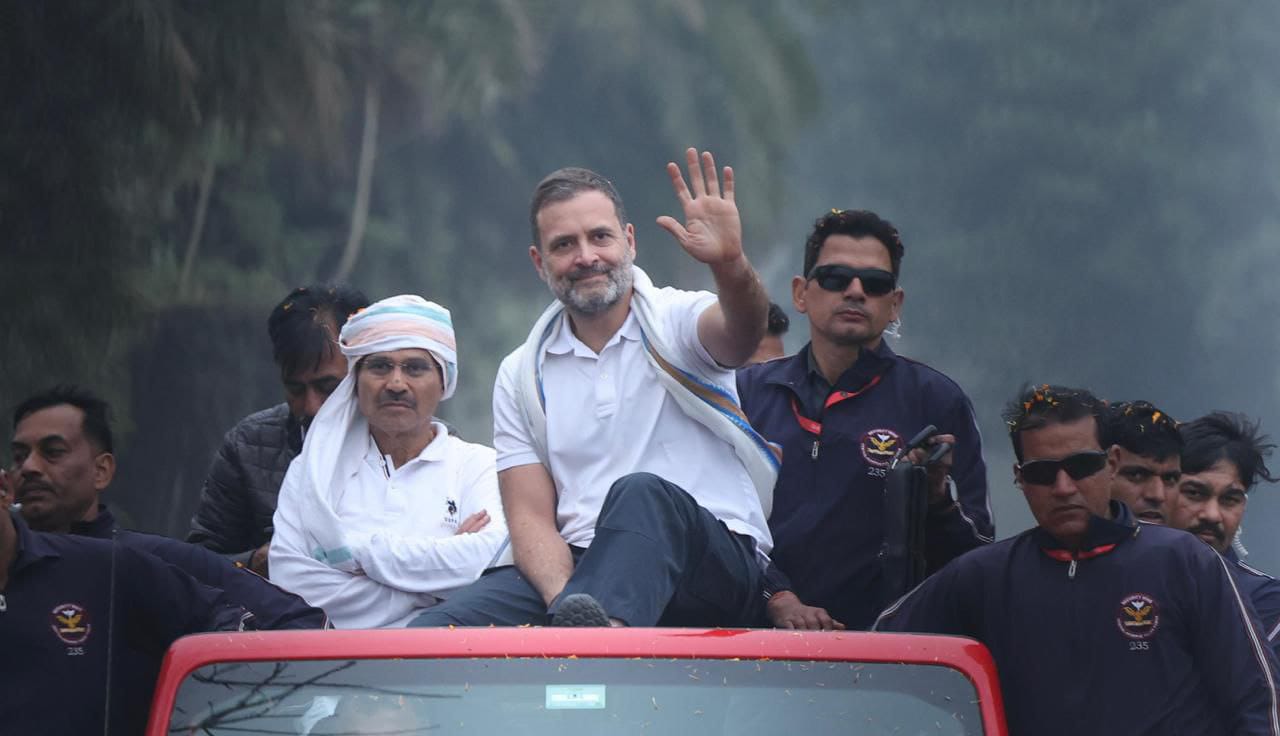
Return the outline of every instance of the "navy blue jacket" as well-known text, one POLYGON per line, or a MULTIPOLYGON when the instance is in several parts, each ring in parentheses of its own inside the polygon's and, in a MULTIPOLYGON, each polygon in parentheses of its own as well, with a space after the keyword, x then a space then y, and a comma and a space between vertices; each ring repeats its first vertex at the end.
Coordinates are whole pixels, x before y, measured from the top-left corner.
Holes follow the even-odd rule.
POLYGON ((180 569, 204 584, 225 591, 228 599, 252 612, 258 629, 296 629, 327 628, 329 624, 326 614, 320 609, 309 605, 302 598, 275 585, 253 572, 203 547, 158 535, 118 529, 114 517, 105 505, 100 505, 95 521, 72 524, 71 533, 79 535, 111 540, 113 531, 121 544, 149 553, 180 569))
POLYGON ((1040 527, 961 556, 882 613, 875 629, 974 636, 990 649, 998 669, 1011 735, 1146 734, 1280 734, 1280 717, 1277 713, 1275 663, 1251 608, 1237 591, 1225 560, 1200 540, 1183 531, 1135 522, 1127 506, 1112 502, 1112 521, 1093 516, 1081 552, 1071 553, 1040 527))
POLYGON ((3 733, 79 736, 102 733, 106 700, 110 701, 111 734, 139 734, 143 730, 159 665, 170 643, 185 634, 213 630, 235 630, 251 617, 241 608, 228 604, 222 592, 203 585, 174 567, 127 546, 78 536, 31 531, 18 513, 10 513, 17 532, 17 554, 9 569, 9 579, 0 595, 0 729, 3 733))
POLYGON ((1280 582, 1241 560, 1230 546, 1224 556, 1239 588, 1242 595, 1251 602, 1274 652, 1280 657, 1280 582))
POLYGON ((995 538, 980 439, 970 402, 958 386, 939 371, 896 355, 883 340, 877 350, 862 350, 857 362, 838 379, 833 389, 863 393, 829 407, 823 414, 803 406, 815 376, 809 374, 809 346, 798 354, 741 369, 736 376, 741 403, 753 427, 767 439, 782 446, 783 458, 769 521, 774 543, 768 588, 792 590, 805 603, 822 607, 849 628, 865 629, 901 591, 883 591, 879 555, 883 541, 884 474, 896 450, 930 423, 957 438, 952 474, 957 502, 931 511, 927 524, 927 560, 932 571, 955 557, 995 538), (818 439, 801 427, 792 404, 794 398, 799 410, 822 423, 818 439), (812 457, 815 438, 820 444, 817 458, 812 457))

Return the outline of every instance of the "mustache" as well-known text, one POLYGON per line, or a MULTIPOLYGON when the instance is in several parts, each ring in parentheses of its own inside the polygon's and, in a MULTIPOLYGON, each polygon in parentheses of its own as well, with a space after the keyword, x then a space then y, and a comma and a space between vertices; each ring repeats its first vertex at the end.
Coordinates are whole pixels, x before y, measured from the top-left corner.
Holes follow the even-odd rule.
POLYGON ((18 484, 15 490, 15 496, 21 496, 36 491, 53 491, 53 487, 47 483, 42 481, 26 481, 18 484))
POLYGON ((399 405, 412 407, 416 407, 416 402, 411 395, 405 394, 400 395, 384 393, 379 396, 378 402, 380 406, 391 405, 399 405))
POLYGON ((1207 522, 1199 522, 1186 530, 1193 534, 1199 534, 1203 532, 1207 532, 1213 534, 1215 538, 1221 541, 1225 540, 1225 530, 1218 524, 1207 522))
POLYGON ((606 275, 612 272, 613 269, 607 264, 601 262, 594 265, 574 270, 567 274, 566 278, 570 281, 575 281, 597 275, 606 275))
POLYGON ((1166 517, 1163 504, 1152 499, 1146 498, 1141 498, 1131 505, 1132 512, 1140 517, 1145 516, 1157 516, 1162 519, 1166 517))

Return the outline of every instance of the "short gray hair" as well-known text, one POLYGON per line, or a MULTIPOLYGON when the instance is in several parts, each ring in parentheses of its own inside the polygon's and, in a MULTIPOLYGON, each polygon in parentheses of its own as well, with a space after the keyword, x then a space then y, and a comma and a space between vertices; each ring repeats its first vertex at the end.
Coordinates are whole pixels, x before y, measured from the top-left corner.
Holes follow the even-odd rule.
POLYGON ((568 200, 584 192, 591 191, 599 191, 609 198, 613 204, 619 223, 625 227, 627 221, 624 206, 620 196, 611 182, 601 175, 588 169, 575 167, 567 167, 555 171, 544 178, 535 188, 530 207, 530 226, 534 246, 541 246, 537 220, 538 213, 547 206, 568 200))

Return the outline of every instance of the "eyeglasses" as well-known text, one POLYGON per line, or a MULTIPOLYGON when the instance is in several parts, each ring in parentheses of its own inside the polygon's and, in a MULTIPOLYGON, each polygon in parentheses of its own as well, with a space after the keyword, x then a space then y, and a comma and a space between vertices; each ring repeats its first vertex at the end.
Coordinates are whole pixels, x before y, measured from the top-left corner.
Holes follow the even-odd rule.
POLYGON ((412 359, 398 363, 384 357, 371 357, 360 362, 359 367, 375 377, 384 378, 390 376, 397 364, 406 377, 413 379, 421 378, 434 370, 435 364, 425 359, 412 359))
POLYGON ((835 292, 844 292, 855 277, 860 280, 863 291, 870 296, 883 296, 893 291, 896 286, 896 279, 891 272, 880 269, 857 269, 847 266, 835 264, 830 264, 815 267, 809 275, 809 279, 815 280, 822 289, 835 292))
POLYGON ((1037 460, 1017 465, 1023 481, 1035 485, 1052 485, 1056 480, 1060 470, 1064 470, 1072 480, 1081 480, 1097 473, 1105 467, 1107 460, 1107 453, 1102 451, 1088 451, 1073 454, 1058 460, 1037 460))

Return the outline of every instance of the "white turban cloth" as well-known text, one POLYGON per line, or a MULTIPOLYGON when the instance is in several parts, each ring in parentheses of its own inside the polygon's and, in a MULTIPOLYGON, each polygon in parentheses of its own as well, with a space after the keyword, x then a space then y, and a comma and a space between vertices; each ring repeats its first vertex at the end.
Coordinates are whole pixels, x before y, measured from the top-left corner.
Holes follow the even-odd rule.
POLYGON ((311 556, 336 568, 354 572, 357 566, 346 543, 341 522, 334 510, 345 489, 345 480, 362 459, 368 446, 369 427, 357 404, 355 363, 362 357, 372 354, 407 349, 422 349, 430 353, 442 369, 443 399, 448 399, 455 391, 458 373, 455 336, 449 309, 415 295, 399 295, 379 301, 353 315, 341 330, 339 347, 348 360, 348 374, 324 403, 307 431, 301 455, 293 463, 289 472, 300 472, 302 530, 308 537, 311 556))
POLYGON ((348 359, 349 377, 353 375, 355 361, 370 354, 414 348, 427 350, 442 367, 444 390, 442 399, 449 399, 454 393, 457 381, 457 364, 455 336, 449 309, 414 295, 399 295, 379 301, 353 315, 341 330, 339 345, 342 352, 348 359))

